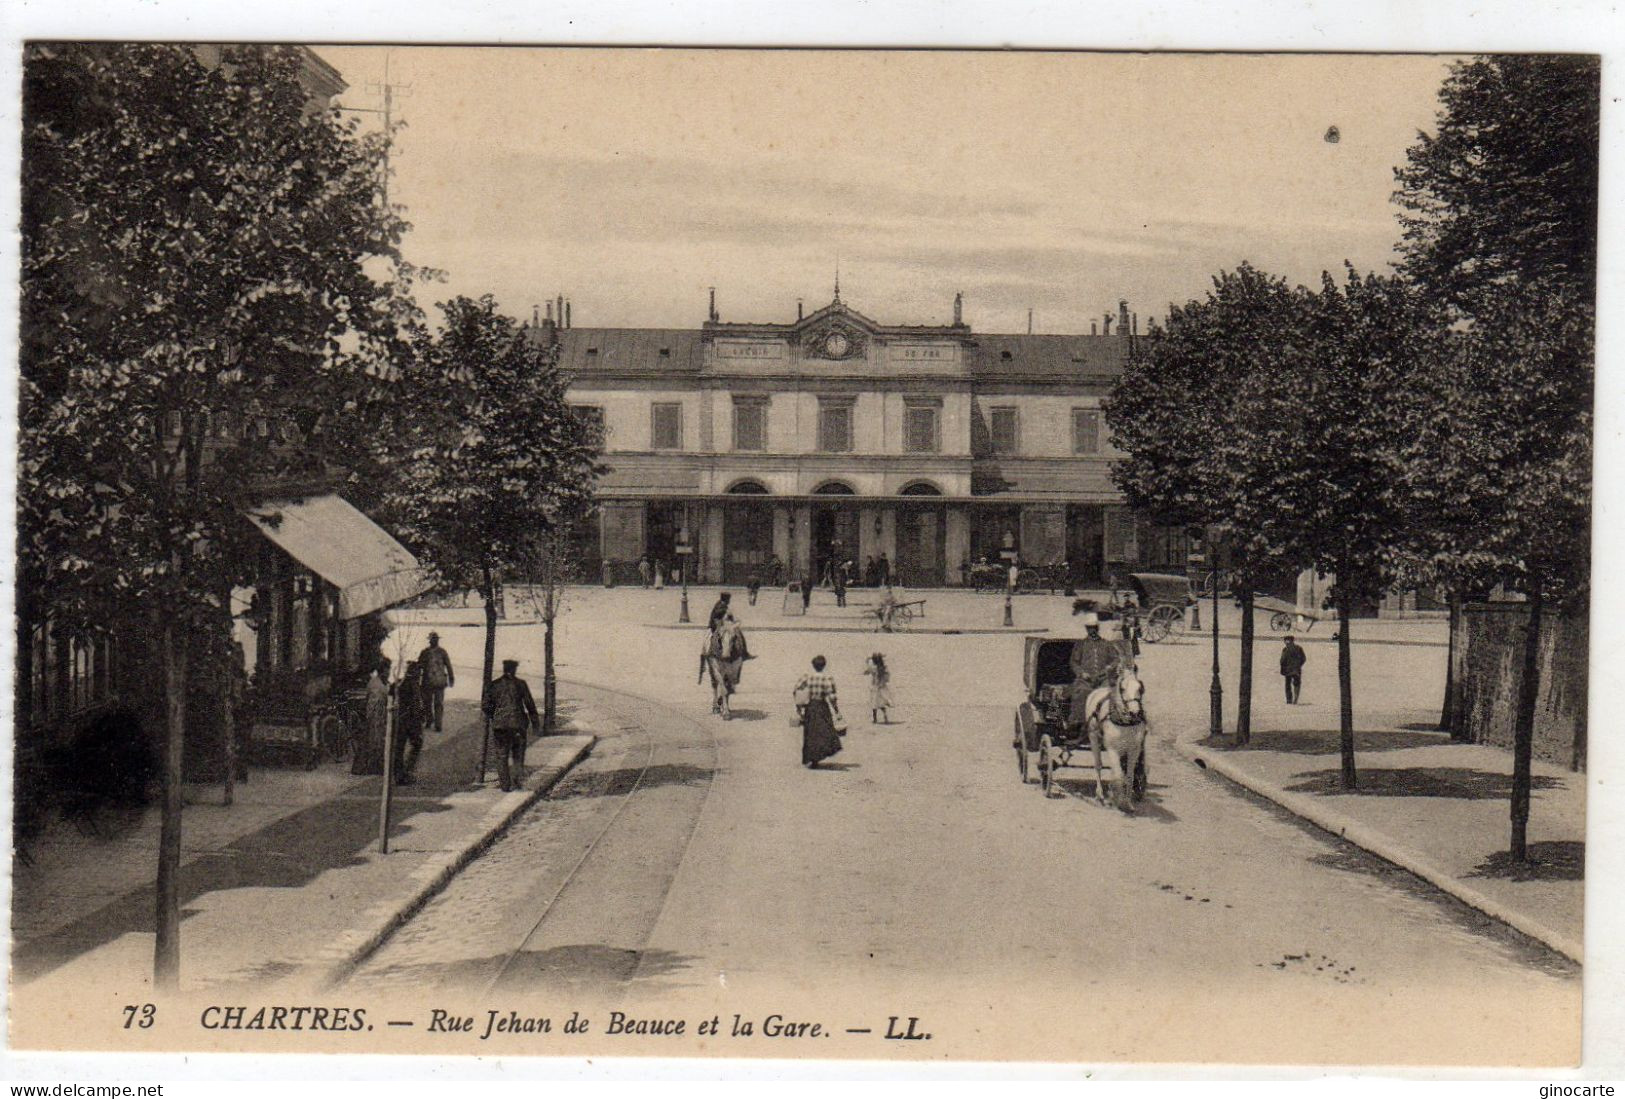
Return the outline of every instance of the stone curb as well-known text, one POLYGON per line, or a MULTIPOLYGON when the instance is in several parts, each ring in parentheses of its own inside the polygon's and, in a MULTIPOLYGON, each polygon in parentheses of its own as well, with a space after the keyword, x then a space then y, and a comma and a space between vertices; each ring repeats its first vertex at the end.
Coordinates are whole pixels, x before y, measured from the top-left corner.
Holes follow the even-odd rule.
POLYGON ((564 777, 590 752, 599 738, 594 734, 556 738, 576 742, 562 762, 533 770, 530 783, 523 791, 503 795, 487 812, 467 844, 421 865, 411 876, 411 892, 405 897, 382 902, 366 911, 358 921, 358 927, 345 935, 315 961, 320 989, 333 989, 382 945, 388 937, 448 885, 453 877, 500 838, 518 816, 550 791, 564 777))
POLYGON ((1323 805, 1310 796, 1292 793, 1250 774, 1223 758, 1224 753, 1176 740, 1175 748, 1190 761, 1272 802, 1325 831, 1339 837, 1419 877, 1471 907, 1583 965, 1584 955, 1582 943, 1479 891, 1416 852, 1401 845, 1376 830, 1323 805))

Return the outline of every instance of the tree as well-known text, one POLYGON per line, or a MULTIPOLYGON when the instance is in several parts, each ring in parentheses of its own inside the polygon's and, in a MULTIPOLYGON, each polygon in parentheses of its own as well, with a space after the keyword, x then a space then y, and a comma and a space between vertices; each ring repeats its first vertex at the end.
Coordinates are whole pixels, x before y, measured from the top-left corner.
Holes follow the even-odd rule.
POLYGON ((555 663, 555 627, 558 616, 564 612, 567 586, 575 576, 578 563, 573 554, 569 527, 585 517, 554 516, 557 524, 538 535, 525 553, 518 570, 525 580, 524 598, 544 625, 542 730, 545 735, 555 732, 557 721, 557 683, 555 663))
POLYGON ((1431 449, 1413 454, 1415 489, 1421 497, 1459 501, 1426 546, 1431 567, 1457 583, 1499 581, 1527 595, 1529 613, 1515 726, 1510 848, 1515 858, 1525 858, 1534 716, 1539 690, 1539 636, 1548 603, 1582 604, 1588 592, 1601 67, 1597 58, 1581 56, 1493 56, 1455 63, 1443 86, 1436 135, 1421 135, 1396 173, 1403 231, 1401 272, 1448 311, 1461 336, 1452 353, 1435 363, 1434 390, 1450 394, 1432 431, 1431 449))
POLYGON ((1259 489, 1240 478, 1243 470, 1260 468, 1243 460, 1252 440, 1239 428, 1237 397, 1253 378, 1268 378, 1296 335, 1303 300, 1285 282, 1245 264, 1216 276, 1205 300, 1172 310, 1167 325, 1139 345, 1105 405, 1113 446, 1126 453, 1113 467, 1113 478, 1131 506, 1147 510, 1161 523, 1223 528, 1228 557, 1237 581, 1242 636, 1236 741, 1241 746, 1249 742, 1253 654, 1253 591, 1296 564, 1250 529, 1236 524, 1242 494, 1259 489))
POLYGON ((384 506, 400 532, 443 587, 479 590, 485 605, 484 684, 493 679, 497 621, 497 595, 505 575, 522 576, 541 538, 590 507, 600 445, 594 427, 568 407, 555 344, 538 341, 485 295, 476 300, 461 296, 440 305, 444 319, 439 333, 420 332, 402 380, 404 398, 422 412, 415 424, 395 442, 400 458, 393 484, 384 491, 384 506))
POLYGON ((87 629, 133 615, 146 622, 162 673, 165 737, 155 976, 161 988, 177 982, 181 766, 192 633, 217 620, 231 586, 245 580, 254 535, 243 514, 259 503, 254 487, 310 458, 298 448, 266 445, 255 424, 302 421, 311 446, 357 434, 344 411, 395 347, 400 318, 410 313, 411 269, 398 259, 402 221, 378 202, 383 138, 362 138, 333 112, 310 110, 295 47, 227 47, 213 67, 187 47, 156 45, 33 46, 26 58, 18 571, 30 612, 68 630, 87 629))
POLYGON ((1335 574, 1332 596, 1339 621, 1338 647, 1341 772, 1345 789, 1357 785, 1354 747, 1350 618, 1355 605, 1382 596, 1395 573, 1394 541, 1403 513, 1400 487, 1403 474, 1391 406, 1427 352, 1413 335, 1424 328, 1425 308, 1398 279, 1359 275, 1350 267, 1344 286, 1324 274, 1319 293, 1304 291, 1292 336, 1270 371, 1250 376, 1236 395, 1236 435, 1245 441, 1231 459, 1242 487, 1237 494, 1236 522, 1276 559, 1335 574))

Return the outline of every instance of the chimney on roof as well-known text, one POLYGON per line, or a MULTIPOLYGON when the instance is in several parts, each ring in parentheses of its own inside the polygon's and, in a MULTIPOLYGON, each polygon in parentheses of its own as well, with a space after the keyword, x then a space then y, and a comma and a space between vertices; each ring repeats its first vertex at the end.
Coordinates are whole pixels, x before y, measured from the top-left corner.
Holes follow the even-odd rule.
POLYGON ((716 290, 714 286, 709 288, 709 303, 708 320, 716 323, 719 319, 716 306, 716 290))
POLYGON ((804 304, 803 299, 799 298, 797 300, 797 318, 798 322, 804 319, 804 304))
POLYGON ((1098 326, 1097 322, 1091 321, 1091 327, 1090 336, 1098 335, 1098 326))
POLYGON ((546 302, 546 320, 549 324, 553 323, 554 318, 552 301, 546 302))
POLYGON ((1027 335, 1033 335, 1033 309, 1029 307, 1028 314, 1027 335))
POLYGON ((564 306, 565 310, 563 327, 567 329, 571 327, 571 303, 567 299, 564 306))
POLYGON ((961 326, 963 323, 963 296, 962 292, 957 292, 954 299, 953 322, 954 326, 961 326))
POLYGON ((1107 336, 1111 336, 1111 327, 1114 320, 1113 316, 1109 311, 1104 314, 1103 323, 1103 334, 1107 336))
POLYGON ((1126 299, 1120 299, 1119 305, 1118 328, 1118 335, 1127 337, 1130 333, 1130 316, 1126 299))
POLYGON ((540 315, 540 306, 533 304, 533 308, 532 327, 539 327, 541 322, 540 315))
POLYGON ((1131 313, 1132 321, 1132 334, 1137 336, 1139 334, 1138 329, 1137 312, 1132 314, 1131 313))

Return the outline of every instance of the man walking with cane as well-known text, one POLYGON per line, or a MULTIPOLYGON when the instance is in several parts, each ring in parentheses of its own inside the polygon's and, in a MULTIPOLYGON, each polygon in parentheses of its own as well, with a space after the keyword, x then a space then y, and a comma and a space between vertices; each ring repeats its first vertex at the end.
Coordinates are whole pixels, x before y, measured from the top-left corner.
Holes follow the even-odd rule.
POLYGON ((539 715, 527 683, 516 675, 518 660, 508 659, 503 661, 503 674, 489 684, 483 709, 490 722, 494 744, 497 750, 500 787, 504 792, 521 788, 524 778, 524 760, 527 735, 530 729, 539 725, 539 715))
POLYGON ((1302 671, 1306 661, 1306 654, 1291 634, 1284 637, 1284 644, 1280 658, 1280 671, 1284 679, 1286 703, 1296 705, 1301 694, 1302 671))

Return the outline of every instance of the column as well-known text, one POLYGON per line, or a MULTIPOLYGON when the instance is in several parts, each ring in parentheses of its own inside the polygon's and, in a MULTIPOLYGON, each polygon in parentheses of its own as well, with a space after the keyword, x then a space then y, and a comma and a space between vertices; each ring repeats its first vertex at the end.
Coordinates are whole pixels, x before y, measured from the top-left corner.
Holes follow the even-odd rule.
POLYGON ((718 503, 706 506, 703 539, 703 556, 702 567, 697 574, 704 583, 723 583, 724 545, 724 519, 723 506, 718 503))
POLYGON ((793 541, 791 529, 792 521, 791 509, 787 505, 775 504, 773 508, 772 529, 772 553, 783 563, 788 572, 793 572, 793 541))
POLYGON ((878 555, 879 551, 878 509, 871 507, 860 507, 858 514, 858 541, 855 558, 862 577, 868 560, 878 555))
POLYGON ((946 519, 945 552, 945 582, 952 586, 963 583, 961 567, 970 556, 970 528, 968 508, 964 505, 951 505, 947 508, 946 519))
POLYGON ((806 504, 799 504, 794 509, 792 536, 793 557, 791 561, 791 570, 794 578, 803 579, 811 569, 811 506, 806 504))
POLYGON ((897 544, 897 513, 895 507, 887 506, 880 509, 881 529, 877 553, 884 552, 891 564, 895 576, 898 563, 897 544))

